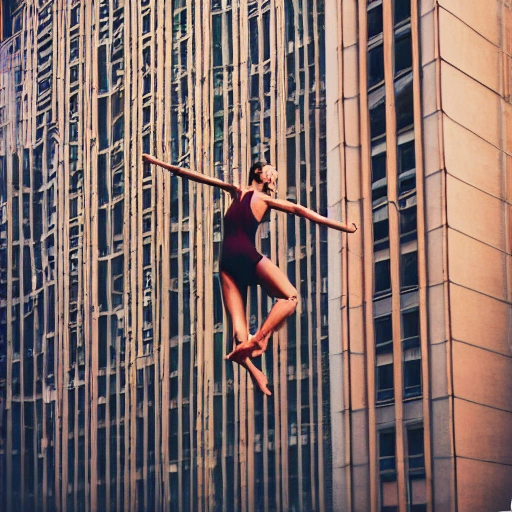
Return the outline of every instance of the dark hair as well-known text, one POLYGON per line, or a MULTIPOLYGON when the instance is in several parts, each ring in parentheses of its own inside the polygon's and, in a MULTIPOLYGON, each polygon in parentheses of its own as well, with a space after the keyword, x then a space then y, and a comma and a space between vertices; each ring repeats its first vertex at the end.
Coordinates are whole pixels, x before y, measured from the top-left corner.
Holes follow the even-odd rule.
POLYGON ((248 184, 251 185, 253 180, 256 179, 257 173, 256 175, 256 171, 260 170, 261 171, 264 166, 269 164, 260 161, 253 164, 250 169, 248 180, 248 184))

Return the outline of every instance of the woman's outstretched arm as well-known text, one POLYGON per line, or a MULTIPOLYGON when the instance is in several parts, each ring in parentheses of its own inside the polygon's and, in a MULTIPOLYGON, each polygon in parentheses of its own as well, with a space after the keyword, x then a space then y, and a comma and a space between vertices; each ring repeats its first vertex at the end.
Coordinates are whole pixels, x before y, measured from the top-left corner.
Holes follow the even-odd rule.
POLYGON ((151 164, 157 165, 166 169, 176 175, 190 180, 208 185, 217 187, 233 195, 237 193, 240 189, 234 185, 229 184, 219 179, 205 175, 201 173, 169 164, 159 160, 147 154, 143 154, 143 160, 151 164))
POLYGON ((267 196, 263 196, 263 200, 266 202, 268 207, 276 210, 281 211, 305 218, 322 225, 341 231, 352 233, 357 230, 357 226, 353 222, 349 225, 332 219, 329 219, 321 215, 306 207, 284 200, 275 199, 267 196))

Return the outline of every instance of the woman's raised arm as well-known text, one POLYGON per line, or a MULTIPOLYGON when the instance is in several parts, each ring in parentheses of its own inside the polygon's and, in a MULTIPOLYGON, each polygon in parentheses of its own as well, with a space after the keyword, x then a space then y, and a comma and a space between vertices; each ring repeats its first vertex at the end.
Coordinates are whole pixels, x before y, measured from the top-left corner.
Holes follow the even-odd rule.
POLYGON ((275 199, 264 195, 263 199, 267 204, 268 207, 276 210, 281 211, 305 218, 322 225, 341 231, 352 233, 357 230, 357 226, 353 222, 351 225, 345 224, 335 220, 329 219, 321 215, 306 207, 284 200, 275 199))
POLYGON ((205 175, 201 173, 169 164, 159 160, 147 154, 143 154, 143 160, 151 164, 159 166, 168 170, 178 176, 200 183, 212 186, 217 187, 233 195, 237 193, 240 189, 234 185, 229 184, 219 179, 205 175))

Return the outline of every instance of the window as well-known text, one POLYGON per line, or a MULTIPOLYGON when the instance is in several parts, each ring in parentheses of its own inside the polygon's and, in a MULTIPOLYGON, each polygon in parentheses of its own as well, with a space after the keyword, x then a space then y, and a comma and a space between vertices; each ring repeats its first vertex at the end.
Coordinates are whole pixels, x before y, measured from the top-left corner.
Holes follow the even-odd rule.
POLYGON ((405 311, 402 312, 401 320, 402 332, 402 342, 404 346, 404 349, 417 348, 420 346, 419 333, 419 312, 417 308, 405 311))
POLYGON ((403 365, 403 398, 409 398, 418 397, 422 394, 421 371, 421 354, 419 332, 420 334, 419 323, 419 312, 418 308, 402 311, 401 317, 402 337, 403 365))
POLYGON ((71 27, 73 27, 79 23, 80 19, 80 6, 77 6, 71 10, 71 27))
MULTIPOLYGON (((401 255, 400 264, 400 275, 401 291, 409 288, 414 288, 418 286, 418 258, 417 250, 412 251, 401 255)), ((389 261, 388 264, 389 267, 389 261)), ((377 287, 376 290, 377 293, 377 287)))
POLYGON ((415 204, 400 211, 400 239, 401 243, 405 243, 409 241, 417 239, 417 209, 415 204))
POLYGON ((398 145, 397 163, 398 167, 397 171, 398 173, 398 194, 401 196, 415 189, 416 185, 415 162, 415 153, 414 140, 412 140, 398 145))
POLYGON ((403 21, 411 17, 411 9, 410 0, 394 0, 393 5, 394 3, 394 20, 395 24, 401 23, 403 21))
POLYGON ((374 251, 376 252, 385 249, 389 249, 389 230, 388 207, 389 206, 385 205, 379 208, 378 208, 373 211, 373 219, 374 241, 374 251))
POLYGON ((392 322, 391 315, 387 315, 387 316, 375 318, 374 322, 376 353, 378 354, 391 353, 393 349, 392 330, 392 322))
POLYGON ((395 42, 395 77, 404 71, 412 68, 412 47, 411 34, 409 30, 404 34, 396 37, 395 42))
POLYGON ((381 512, 398 512, 398 493, 396 479, 396 463, 395 459, 396 449, 395 430, 379 431, 379 463, 380 485, 381 512))
POLYGON ((368 9, 367 19, 368 27, 368 40, 379 34, 382 33, 383 29, 382 4, 378 4, 374 8, 368 9))
POLYGON ((368 98, 370 117, 370 129, 371 139, 374 140, 384 135, 386 130, 385 107, 385 90, 383 85, 371 93, 368 98))
POLYGON ((377 355, 376 379, 377 387, 377 393, 376 400, 380 403, 394 400, 393 366, 392 354, 377 355))
POLYGON ((403 355, 403 378, 404 386, 403 395, 404 399, 409 398, 420 397, 422 393, 421 384, 421 353, 420 348, 411 348, 413 349, 404 350, 403 355))
POLYGON ((12 18, 13 2, 9 0, 1 0, 0 11, 0 41, 4 40, 12 36, 12 18))
POLYGON ((391 286, 390 277, 390 261, 388 256, 388 258, 375 262, 375 269, 374 284, 375 288, 374 293, 375 295, 384 293, 390 291, 391 286))
POLYGON ((387 188, 386 165, 386 151, 372 155, 371 166, 372 164, 372 200, 374 206, 387 197, 387 188))
POLYGON ((384 45, 380 44, 368 51, 368 89, 376 85, 384 80, 384 65, 383 50, 383 46, 384 45))
POLYGON ((408 479, 407 499, 409 512, 427 512, 426 504, 427 500, 426 495, 426 483, 424 453, 424 431, 423 427, 414 426, 407 430, 407 465, 408 479))
POLYGON ((400 132, 411 127, 414 121, 413 102, 413 86, 412 71, 402 77, 395 80, 395 95, 397 131, 400 132))

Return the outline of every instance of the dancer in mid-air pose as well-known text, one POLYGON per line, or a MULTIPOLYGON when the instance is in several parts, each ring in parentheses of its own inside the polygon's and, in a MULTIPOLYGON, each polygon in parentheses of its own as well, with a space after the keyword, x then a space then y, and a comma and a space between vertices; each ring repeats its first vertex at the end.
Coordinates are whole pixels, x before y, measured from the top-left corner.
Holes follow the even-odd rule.
POLYGON ((233 200, 224 217, 224 235, 220 265, 220 274, 224 303, 232 320, 235 348, 226 358, 240 364, 248 370, 262 392, 270 396, 267 377, 249 359, 259 356, 265 351, 269 337, 282 322, 296 310, 298 296, 297 291, 282 271, 266 257, 258 253, 254 245, 256 230, 268 209, 272 209, 300 216, 322 225, 350 233, 355 232, 357 228, 355 224, 348 225, 322 216, 307 208, 288 201, 274 198, 277 171, 270 164, 256 163, 251 167, 249 175, 249 186, 245 189, 226 183, 221 180, 193 171, 167 164, 148 155, 142 155, 145 161, 162 167, 183 178, 217 187, 229 193, 233 200), (269 296, 277 299, 264 323, 253 336, 249 337, 246 315, 247 286, 260 284, 269 296))

